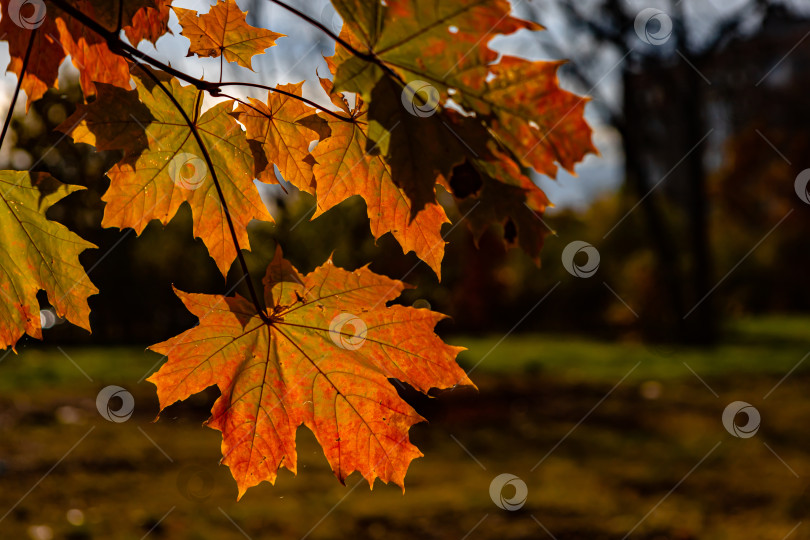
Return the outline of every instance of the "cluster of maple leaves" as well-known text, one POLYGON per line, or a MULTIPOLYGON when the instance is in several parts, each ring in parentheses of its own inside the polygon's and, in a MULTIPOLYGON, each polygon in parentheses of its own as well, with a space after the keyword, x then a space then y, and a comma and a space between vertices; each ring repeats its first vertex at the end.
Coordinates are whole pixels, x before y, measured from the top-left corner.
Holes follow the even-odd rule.
MULTIPOLYGON (((323 106, 302 97, 303 82, 267 87, 267 99, 227 99, 203 110, 203 96, 224 97, 226 87, 240 84, 196 80, 136 49, 142 39, 154 43, 167 32, 172 9, 190 45, 189 56, 218 57, 252 70, 252 58, 273 46, 282 34, 250 26, 235 0, 219 0, 206 14, 170 6, 172 0, 1 0, 0 36, 9 43, 10 64, 29 105, 56 85, 59 67, 68 55, 77 69, 86 101, 58 129, 76 141, 124 155, 107 173, 110 181, 102 225, 141 232, 152 219, 167 224, 185 202, 192 208, 194 235, 202 240, 224 276, 236 259, 247 271, 240 251, 250 248, 246 227, 253 219, 273 222, 253 182, 278 183, 274 165, 286 181, 317 199, 315 218, 355 194, 364 198, 374 238, 390 232, 406 252, 412 251, 440 276, 445 244, 440 230, 449 220, 437 197, 437 188, 451 194, 477 237, 493 224, 503 225, 505 241, 538 258, 544 232, 538 216, 549 203, 525 172, 528 168, 553 177, 559 165, 568 170, 593 149, 590 130, 583 118, 585 99, 560 89, 556 74, 560 62, 535 62, 497 54, 489 45, 494 37, 542 27, 511 16, 508 0, 331 0, 344 23, 328 65, 332 77, 318 79, 331 105, 323 106)), ((390 304, 406 285, 367 270, 345 271, 328 262, 303 276, 278 251, 266 272, 263 294, 250 287, 251 298, 176 292, 200 324, 178 336, 151 348, 169 359, 150 379, 157 387, 161 409, 215 384, 221 392, 207 425, 223 432, 222 453, 242 493, 264 480, 274 482, 281 466, 296 472, 295 430, 303 423, 314 432, 340 481, 357 470, 373 485, 375 477, 402 485, 409 463, 421 453, 407 440, 409 427, 422 419, 397 393, 389 379, 404 381, 419 391, 472 384, 454 360, 460 349, 444 344, 433 331, 442 316, 429 310, 390 304)), ((47 208, 80 187, 64 185, 46 173, 1 171, 0 180, 0 348, 13 347, 24 334, 42 338, 36 292, 44 289, 57 315, 90 330, 88 297, 97 293, 78 260, 79 253, 94 246, 45 216, 47 208)), ((280 0, 270 0, 330 33, 328 29, 280 0)))

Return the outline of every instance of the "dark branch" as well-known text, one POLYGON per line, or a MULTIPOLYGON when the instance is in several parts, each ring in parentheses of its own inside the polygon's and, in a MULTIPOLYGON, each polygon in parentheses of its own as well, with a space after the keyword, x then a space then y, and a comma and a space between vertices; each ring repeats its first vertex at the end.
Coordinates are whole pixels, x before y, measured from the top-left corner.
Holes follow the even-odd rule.
POLYGON ((348 122, 352 122, 351 118, 343 116, 327 108, 320 105, 313 101, 298 95, 276 88, 256 83, 244 82, 222 82, 216 85, 220 87, 233 86, 237 86, 252 87, 262 89, 290 97, 296 99, 338 119, 348 122))
POLYGON ((31 31, 28 44, 21 69, 12 99, 11 100, 9 107, 0 136, 0 146, 1 148, 4 141, 10 125, 14 110, 25 75, 32 51, 34 40, 37 30, 35 29, 31 31))
POLYGON ((377 63, 377 59, 372 53, 365 53, 358 50, 323 24, 297 9, 279 0, 268 0, 275 4, 292 13, 303 20, 318 28, 354 55, 367 61, 377 63))
POLYGON ((243 86, 261 88, 269 91, 286 95, 291 98, 301 101, 323 112, 345 121, 351 121, 351 119, 340 115, 331 110, 303 97, 271 87, 253 83, 233 82, 217 83, 197 79, 160 61, 128 44, 121 39, 118 33, 109 31, 93 19, 63 0, 47 0, 53 3, 85 26, 100 35, 107 43, 111 51, 132 61, 146 63, 187 83, 192 85, 199 90, 208 92, 211 96, 220 96, 220 87, 229 86, 243 86))

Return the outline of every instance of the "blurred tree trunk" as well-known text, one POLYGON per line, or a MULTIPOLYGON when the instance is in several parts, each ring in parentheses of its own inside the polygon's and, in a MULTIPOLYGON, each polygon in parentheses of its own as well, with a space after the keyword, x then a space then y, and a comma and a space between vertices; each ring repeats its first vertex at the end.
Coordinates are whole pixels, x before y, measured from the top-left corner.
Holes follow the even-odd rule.
MULTIPOLYGON (((677 247, 665 219, 664 213, 656 195, 649 192, 653 184, 641 160, 640 144, 624 122, 614 118, 614 124, 621 133, 625 158, 625 169, 626 181, 633 199, 641 201, 640 210, 650 242, 650 246, 657 259, 657 271, 667 302, 656 315, 660 326, 651 337, 658 340, 680 340, 684 338, 683 319, 684 307, 680 261, 677 251, 677 247)), ((625 71, 624 96, 626 110, 630 111, 631 104, 640 102, 641 97, 637 95, 637 85, 626 80, 627 74, 625 71)))
MULTIPOLYGON (((688 193, 686 198, 688 221, 688 243, 691 248, 690 289, 690 306, 697 306, 692 312, 684 312, 686 337, 689 342, 697 344, 710 344, 716 340, 718 329, 713 297, 710 293, 712 272, 708 218, 709 206, 704 158, 703 145, 699 145, 689 156, 686 163, 688 193)), ((683 69, 687 75, 686 88, 682 102, 682 112, 685 124, 685 139, 684 150, 689 151, 689 145, 701 140, 706 136, 707 130, 703 120, 704 101, 702 97, 702 85, 706 84, 694 69, 683 69)), ((694 66, 696 58, 690 60, 694 66)))

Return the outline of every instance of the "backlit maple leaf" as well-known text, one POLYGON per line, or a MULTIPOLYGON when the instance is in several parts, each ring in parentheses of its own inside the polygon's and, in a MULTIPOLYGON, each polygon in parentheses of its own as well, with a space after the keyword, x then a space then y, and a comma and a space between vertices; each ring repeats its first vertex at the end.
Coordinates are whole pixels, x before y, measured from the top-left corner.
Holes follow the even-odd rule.
POLYGON ((237 255, 228 224, 227 206, 241 248, 249 249, 247 224, 254 219, 273 221, 254 184, 254 162, 244 131, 232 116, 233 102, 221 102, 202 113, 202 92, 190 86, 181 86, 177 80, 164 76, 160 86, 140 73, 133 74, 137 89, 131 91, 100 85, 100 98, 88 105, 83 105, 58 128, 71 133, 75 141, 91 144, 102 150, 125 150, 126 156, 109 171, 110 187, 102 198, 107 203, 102 224, 106 227, 131 228, 140 234, 151 220, 157 219, 165 225, 173 218, 182 203, 188 203, 192 209, 194 235, 202 239, 224 276, 237 255), (205 148, 203 153, 186 121, 164 89, 178 102, 199 133, 205 148), (204 156, 208 152, 222 191, 223 201, 204 156))
MULTIPOLYGON (((326 114, 320 115, 330 126, 330 136, 318 144, 312 153, 316 163, 314 170, 317 187, 318 206, 314 218, 352 196, 359 195, 365 200, 372 233, 376 239, 390 231, 406 253, 412 251, 432 268, 437 275, 441 277, 441 264, 445 249, 445 241, 441 234, 442 225, 450 222, 442 206, 437 203, 428 203, 415 213, 408 195, 394 183, 390 164, 380 153, 366 150, 371 145, 368 133, 368 110, 360 96, 352 109, 343 99, 335 100, 349 121, 340 120, 326 114)), ((331 81, 321 79, 327 93, 331 93, 331 81)))
MULTIPOLYGON (((315 109, 290 96, 274 92, 268 92, 266 103, 251 97, 248 103, 238 105, 235 111, 235 117, 245 126, 248 139, 257 145, 258 152, 253 152, 257 167, 257 177, 264 181, 275 182, 275 174, 272 165, 277 165, 284 179, 299 189, 310 193, 314 192, 312 167, 313 159, 309 151, 309 145, 321 137, 318 131, 323 123, 316 115, 315 109)), ((278 85, 279 89, 295 96, 301 96, 303 83, 278 85)))
POLYGON ((38 290, 44 290, 57 315, 90 332, 88 298, 98 292, 85 273, 78 259, 79 253, 97 246, 83 240, 59 223, 47 220, 45 213, 52 205, 71 193, 84 188, 62 184, 48 174, 0 170, 0 349, 13 347, 24 333, 38 339, 42 338, 39 304, 36 297, 38 290))
POLYGON ((391 168, 395 183, 403 190, 416 210, 433 201, 433 184, 459 185, 448 181, 461 170, 476 176, 476 195, 461 194, 461 206, 477 236, 492 222, 505 225, 508 243, 521 245, 536 260, 546 230, 538 218, 548 204, 546 197, 520 168, 530 168, 554 178, 560 166, 572 172, 575 164, 596 150, 591 141, 592 132, 583 117, 586 100, 560 88, 557 73, 560 62, 531 61, 500 55, 488 46, 495 37, 523 30, 542 30, 539 25, 510 16, 512 7, 507 0, 456 0, 448 3, 429 0, 336 0, 332 1, 345 23, 340 37, 358 53, 338 44, 332 63, 336 91, 354 91, 369 102, 369 136, 374 142, 387 141, 380 151, 391 168), (453 108, 462 107, 467 120, 461 125, 453 108))
POLYGON ((182 8, 173 8, 177 14, 182 28, 181 34, 191 41, 189 56, 193 54, 203 57, 217 57, 221 55, 230 62, 235 62, 244 67, 252 70, 251 61, 252 57, 275 45, 275 40, 284 35, 264 29, 250 26, 246 21, 246 13, 241 11, 234 0, 219 0, 208 13, 200 15, 196 11, 182 8))
POLYGON ((281 466, 296 473, 295 431, 302 423, 314 432, 336 477, 342 482, 354 471, 359 471, 373 488, 375 477, 404 487, 404 476, 411 461, 422 454, 408 441, 408 428, 424 419, 397 394, 389 379, 404 381, 420 391, 472 384, 454 360, 461 349, 444 344, 432 331, 443 315, 427 310, 387 304, 405 288, 404 283, 374 274, 366 268, 351 272, 336 267, 329 261, 308 275, 300 275, 278 252, 264 279, 266 308, 261 314, 244 298, 176 292, 189 310, 201 321, 195 328, 151 348, 169 359, 149 380, 157 386, 161 409, 215 384, 221 392, 207 425, 222 432, 222 457, 236 479, 240 498, 248 488, 264 481, 274 483, 281 466))

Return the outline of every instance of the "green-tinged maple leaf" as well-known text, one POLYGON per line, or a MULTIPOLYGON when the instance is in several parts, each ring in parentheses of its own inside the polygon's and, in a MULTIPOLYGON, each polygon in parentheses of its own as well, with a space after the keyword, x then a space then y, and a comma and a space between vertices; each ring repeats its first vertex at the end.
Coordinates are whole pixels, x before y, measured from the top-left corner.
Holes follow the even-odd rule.
POLYGON ((275 45, 275 40, 285 36, 265 29, 252 27, 246 23, 246 13, 241 11, 234 0, 220 0, 205 14, 199 15, 196 11, 182 8, 173 8, 178 16, 182 30, 181 34, 191 41, 189 56, 195 54, 201 57, 217 57, 221 55, 230 62, 235 62, 251 70, 252 57, 275 45))
MULTIPOLYGON (((27 106, 41 97, 48 89, 56 86, 59 67, 69 54, 79 73, 84 96, 95 95, 95 83, 111 84, 125 89, 129 89, 129 68, 126 60, 109 49, 106 40, 71 17, 53 3, 0 0, 2 15, 0 22, 0 34, 9 44, 9 64, 7 70, 13 72, 19 77, 30 38, 33 32, 33 48, 22 84, 22 89, 28 97, 27 106)), ((135 42, 145 39, 155 42, 168 28, 168 6, 171 0, 129 0, 120 4, 125 8, 121 16, 122 30, 135 42)), ((118 19, 117 7, 112 10, 108 0, 68 0, 69 4, 111 31, 117 29, 118 19)))
POLYGON ((57 315, 85 329, 90 331, 88 297, 97 294, 98 290, 91 283, 79 261, 79 253, 97 246, 85 241, 62 225, 48 220, 44 214, 51 206, 71 193, 84 188, 62 184, 48 174, 11 171, 0 171, 0 349, 13 347, 24 333, 38 339, 42 338, 39 304, 36 297, 38 290, 44 290, 57 315))
MULTIPOLYGON (((388 68, 403 76, 406 82, 414 80, 426 80, 442 90, 445 98, 449 88, 458 88, 455 82, 460 75, 474 72, 477 78, 468 80, 480 89, 486 78, 486 71, 479 70, 497 60, 498 54, 487 46, 494 36, 510 34, 522 29, 533 30, 543 29, 539 25, 510 16, 511 7, 508 0, 458 0, 443 2, 428 0, 332 0, 333 4, 345 23, 341 36, 363 53, 372 54, 388 68)), ((340 46, 338 50, 339 65, 335 80, 336 88, 361 93, 368 99, 372 88, 385 72, 381 66, 350 54, 340 46)))
MULTIPOLYGON (((367 151, 372 144, 368 135, 368 110, 359 95, 354 108, 350 108, 344 99, 334 101, 351 121, 341 120, 326 114, 320 115, 330 126, 330 136, 318 144, 312 153, 316 161, 314 168, 317 187, 318 207, 314 218, 351 196, 360 195, 365 199, 372 233, 376 239, 390 231, 406 253, 412 251, 432 268, 437 275, 441 277, 441 262, 444 256, 445 242, 441 234, 442 225, 449 222, 443 208, 437 203, 427 203, 415 212, 408 196, 395 183, 390 164, 379 152, 367 151)), ((331 82, 322 78, 325 90, 331 94, 331 82)), ((413 139, 426 143, 421 136, 413 139)))
POLYGON ((296 473, 295 431, 302 423, 313 431, 339 481, 358 470, 372 486, 376 477, 403 486, 407 467, 421 452, 408 441, 409 427, 423 420, 398 394, 388 379, 398 379, 425 393, 431 389, 473 384, 454 361, 460 349, 444 344, 432 331, 443 316, 428 310, 386 304, 401 294, 405 284, 374 274, 366 268, 351 272, 336 267, 329 261, 308 275, 301 275, 277 252, 264 280, 266 309, 261 315, 246 299, 176 292, 186 306, 200 321, 196 327, 151 349, 168 357, 167 363, 148 379, 157 386, 161 409, 215 384, 221 392, 207 425, 222 432, 223 462, 229 466, 237 483, 240 498, 248 488, 264 481, 274 483, 281 466, 296 473))
POLYGON ((493 38, 523 30, 541 30, 540 25, 512 17, 508 0, 457 0, 449 3, 428 0, 332 0, 345 23, 340 37, 360 54, 355 54, 338 43, 335 56, 327 60, 334 75, 334 92, 353 91, 368 102, 368 136, 389 167, 394 183, 405 193, 414 212, 435 201, 435 183, 447 185, 452 172, 472 174, 478 184, 475 196, 461 195, 461 208, 477 236, 492 223, 505 224, 507 244, 521 246, 537 261, 545 230, 539 218, 548 203, 542 191, 520 170, 525 167, 554 178, 560 165, 569 171, 590 152, 597 152, 591 142, 591 130, 583 118, 586 99, 560 89, 557 77, 558 62, 533 62, 511 57, 501 57, 488 46, 493 38), (450 101, 465 111, 463 122, 452 107, 445 107, 450 101))
MULTIPOLYGON (((532 62, 508 56, 497 62, 498 56, 488 45, 493 38, 523 29, 540 30, 540 26, 510 16, 511 7, 507 0, 459 0, 451 2, 435 2, 431 0, 389 0, 383 4, 377 0, 333 0, 334 5, 345 21, 341 37, 369 58, 356 57, 340 45, 336 51, 335 89, 355 92, 370 100, 370 117, 390 131, 393 124, 377 114, 374 101, 382 99, 394 104, 400 98, 404 85, 426 81, 436 93, 436 104, 444 104, 449 98, 484 122, 491 133, 505 145, 520 163, 552 177, 557 174, 557 163, 569 170, 589 152, 595 152, 591 139, 591 130, 582 117, 586 100, 561 89, 556 74, 559 62, 532 62)), ((465 141, 468 135, 459 133, 465 141)))
MULTIPOLYGON (((245 126, 248 139, 255 144, 254 158, 256 162, 257 176, 260 180, 275 182, 275 173, 272 165, 276 164, 284 179, 303 191, 314 193, 312 165, 313 159, 309 151, 310 142, 319 140, 324 127, 316 114, 316 110, 297 99, 280 93, 268 92, 267 102, 263 102, 249 97, 249 104, 239 104, 235 112, 238 120, 245 126)), ((279 85, 278 89, 296 96, 302 96, 303 83, 279 85)))
POLYGON ((254 219, 273 221, 254 184, 254 162, 244 131, 232 116, 233 101, 220 103, 205 111, 201 110, 202 92, 190 86, 181 86, 177 80, 161 75, 162 83, 158 85, 141 73, 134 72, 136 90, 127 91, 101 84, 99 98, 91 104, 78 106, 77 111, 58 128, 72 134, 75 141, 91 144, 102 150, 124 150, 126 156, 107 173, 112 183, 102 198, 106 203, 102 225, 106 227, 133 228, 139 235, 153 218, 165 224, 173 218, 182 203, 187 202, 192 210, 194 235, 202 239, 224 276, 237 254, 228 225, 227 211, 233 222, 240 247, 250 249, 246 226, 254 219), (221 202, 218 191, 201 149, 186 121, 164 89, 172 95, 195 126, 211 159, 225 200, 221 202))

